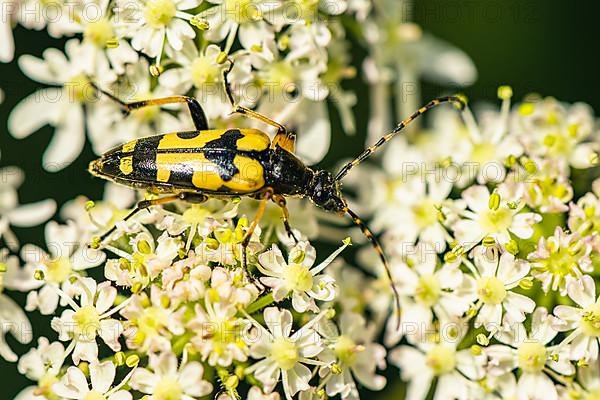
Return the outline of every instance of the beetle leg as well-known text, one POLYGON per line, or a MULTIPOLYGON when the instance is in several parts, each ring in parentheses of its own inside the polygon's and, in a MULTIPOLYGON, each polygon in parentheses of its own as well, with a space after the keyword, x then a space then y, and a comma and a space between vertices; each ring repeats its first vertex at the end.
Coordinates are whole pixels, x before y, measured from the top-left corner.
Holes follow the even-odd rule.
POLYGON ((272 200, 281 208, 283 216, 283 223, 287 234, 289 238, 293 239, 296 245, 299 241, 293 232, 289 223, 289 212, 287 206, 286 198, 282 195, 273 195, 272 200))
POLYGON ((273 195, 273 188, 268 187, 261 193, 259 206, 257 210, 256 214, 245 235, 241 243, 242 247, 242 265, 245 270, 247 266, 247 255, 246 251, 252 236, 255 230, 263 216, 268 202, 273 195))
POLYGON ((293 153, 295 148, 295 141, 296 137, 295 133, 288 131, 285 126, 270 118, 262 114, 248 108, 238 105, 235 100, 228 77, 229 74, 233 68, 235 62, 229 57, 229 68, 223 71, 223 80, 226 94, 234 113, 238 113, 253 119, 258 120, 277 129, 277 133, 271 144, 271 148, 275 148, 277 146, 284 148, 284 149, 293 153))
POLYGON ((159 106, 168 104, 185 103, 189 109, 194 125, 197 130, 207 130, 209 129, 206 115, 197 100, 191 97, 178 95, 132 102, 125 102, 114 95, 102 89, 99 85, 94 82, 90 82, 94 89, 102 93, 114 101, 120 104, 127 114, 134 110, 150 106, 159 106))
MULTIPOLYGON (((152 206, 156 205, 167 204, 179 200, 192 203, 201 203, 207 200, 207 196, 201 193, 189 192, 183 192, 175 195, 171 195, 155 199, 139 201, 136 206, 122 221, 126 222, 133 217, 139 212, 152 206)), ((117 226, 113 225, 107 232, 100 236, 99 243, 101 243, 116 230, 117 226)))

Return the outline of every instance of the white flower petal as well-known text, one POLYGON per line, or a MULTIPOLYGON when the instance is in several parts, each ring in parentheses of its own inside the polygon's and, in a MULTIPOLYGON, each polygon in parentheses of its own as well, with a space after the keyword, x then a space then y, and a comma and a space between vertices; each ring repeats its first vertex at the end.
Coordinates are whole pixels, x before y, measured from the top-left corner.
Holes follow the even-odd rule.
POLYGON ((22 205, 11 211, 9 215, 10 223, 15 226, 22 227, 30 227, 38 225, 49 219, 56 211, 56 202, 51 199, 47 199, 38 202, 22 205))
POLYGON ((8 346, 4 338, 4 333, 9 332, 21 343, 28 343, 31 341, 32 330, 31 325, 25 314, 17 303, 8 297, 0 293, 0 322, 2 325, 2 329, 0 332, 0 356, 8 361, 13 362, 17 362, 17 357, 8 346))
POLYGON ((99 335, 106 344, 114 351, 121 351, 121 346, 119 342, 119 338, 124 330, 124 329, 120 321, 113 319, 106 319, 100 321, 100 326, 99 335))
POLYGON ((56 116, 60 109, 60 104, 55 101, 64 95, 62 88, 47 88, 38 91, 30 95, 19 102, 12 111, 8 119, 8 128, 10 133, 16 138, 20 139, 28 136, 42 127, 47 124, 52 123, 56 120, 56 116))
POLYGON ((99 364, 97 363, 92 363, 89 365, 90 373, 90 377, 92 388, 98 392, 103 394, 108 392, 114 381, 116 373, 116 367, 111 361, 107 361, 99 364))
POLYGON ((183 389, 186 394, 195 397, 200 397, 208 395, 212 392, 212 385, 208 382, 202 379, 203 377, 203 366, 198 362, 191 362, 184 366, 179 373, 179 381, 183 389))
POLYGON ((87 379, 82 371, 76 367, 69 367, 66 373, 59 383, 55 384, 52 388, 54 393, 58 395, 70 399, 79 399, 84 398, 89 391, 87 379))
POLYGON ((157 383, 159 383, 160 378, 153 373, 147 369, 143 368, 138 368, 133 374, 131 378, 130 383, 131 387, 143 393, 150 394, 154 392, 157 383))
POLYGON ((60 125, 56 127, 55 134, 43 156, 42 162, 45 170, 52 171, 61 170, 74 161, 83 149, 85 141, 85 131, 83 110, 80 104, 72 104, 68 110, 68 117, 60 125))
POLYGON ((12 61, 14 57, 14 41, 12 31, 12 25, 11 27, 12 19, 7 15, 0 19, 0 62, 7 63, 12 61))
POLYGON ((583 308, 589 307, 595 303, 596 299, 596 291, 594 279, 588 275, 583 275, 580 280, 575 280, 570 283, 567 288, 569 297, 579 305, 583 308))
POLYGON ((522 399, 557 400, 558 396, 555 386, 549 377, 542 373, 524 373, 519 379, 517 386, 517 398, 522 399))

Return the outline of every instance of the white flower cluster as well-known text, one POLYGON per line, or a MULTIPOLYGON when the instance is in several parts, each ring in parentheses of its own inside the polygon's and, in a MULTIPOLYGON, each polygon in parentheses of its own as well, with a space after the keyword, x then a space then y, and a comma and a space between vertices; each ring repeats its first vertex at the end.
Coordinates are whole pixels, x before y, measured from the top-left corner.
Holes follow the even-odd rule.
MULTIPOLYGON (((273 232, 270 236, 255 232, 248 249, 249 269, 241 268, 241 242, 248 227, 248 218, 238 214, 238 204, 215 199, 203 204, 170 209, 158 207, 128 223, 118 222, 118 230, 105 248, 110 257, 86 246, 95 234, 123 215, 117 204, 124 198, 118 190, 96 205, 79 198, 62 209, 62 215, 71 218, 67 224, 49 222, 46 226, 47 252, 33 245, 21 246, 22 266, 14 255, 4 269, 19 290, 28 291, 26 310, 53 316, 51 326, 59 338, 54 343, 42 336, 37 346, 19 358, 18 370, 37 383, 17 396, 19 400, 45 399, 118 400, 149 397, 157 400, 201 398, 210 394, 222 398, 279 398, 279 391, 289 400, 299 392, 301 398, 341 395, 345 398, 358 398, 358 384, 374 389, 382 389, 386 379, 376 374, 376 369, 385 367, 385 349, 375 342, 377 330, 358 313, 351 310, 335 311, 339 298, 335 272, 330 265, 349 242, 318 263, 315 250, 297 230, 299 243, 278 242, 276 231, 262 224, 263 232, 273 232), (100 275, 93 272, 100 265, 100 275)), ((2 296, 7 321, 27 321, 19 308, 2 296)))
MULTIPOLYGON (((530 97, 516 107, 510 107, 511 88, 500 87, 499 96, 503 101, 501 112, 483 109, 477 122, 467 107, 462 116, 454 110, 440 110, 434 116, 432 129, 417 136, 397 138, 384 152, 382 169, 370 165, 360 166, 350 182, 357 192, 355 207, 372 216, 375 229, 381 233, 385 248, 391 254, 392 274, 402 297, 401 329, 393 319, 387 324, 385 345, 397 347, 390 352, 390 361, 401 369, 402 379, 408 383, 407 399, 425 399, 435 383, 435 398, 484 399, 559 399, 595 398, 600 392, 599 372, 600 300, 596 291, 600 204, 596 169, 599 133, 591 109, 583 104, 568 105, 551 98, 530 97), (577 180, 585 190, 592 187, 592 192, 578 195, 572 186, 577 180)), ((362 304, 380 311, 388 306, 391 292, 387 291, 389 300, 379 303, 363 299, 362 304)), ((378 265, 365 254, 364 266, 378 265)))

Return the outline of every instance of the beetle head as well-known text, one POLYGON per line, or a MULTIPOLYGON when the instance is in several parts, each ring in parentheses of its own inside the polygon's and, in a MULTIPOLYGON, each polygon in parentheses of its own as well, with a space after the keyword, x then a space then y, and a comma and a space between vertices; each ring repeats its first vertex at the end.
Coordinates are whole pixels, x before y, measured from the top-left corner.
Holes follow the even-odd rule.
POLYGON ((312 202, 318 206, 328 211, 344 214, 347 208, 346 202, 342 195, 339 182, 335 180, 333 176, 330 172, 323 170, 319 171, 316 171, 310 183, 309 191, 308 195, 312 202))

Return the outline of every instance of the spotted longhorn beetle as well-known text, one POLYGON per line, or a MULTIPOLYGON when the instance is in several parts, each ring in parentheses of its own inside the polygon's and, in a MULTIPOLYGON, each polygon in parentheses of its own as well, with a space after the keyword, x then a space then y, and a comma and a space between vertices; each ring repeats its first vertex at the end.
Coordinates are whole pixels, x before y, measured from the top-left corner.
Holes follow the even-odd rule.
MULTIPOLYGON (((233 61, 228 59, 229 67, 224 71, 223 78, 226 94, 234 113, 238 113, 260 121, 278 129, 272 142, 266 133, 257 129, 209 129, 205 113, 196 99, 185 96, 174 96, 127 103, 107 92, 92 82, 94 88, 121 105, 125 113, 145 107, 177 103, 185 103, 189 109, 195 127, 193 131, 160 134, 130 141, 109 151, 89 164, 90 174, 127 186, 167 196, 139 201, 136 206, 123 220, 128 220, 141 210, 157 205, 180 200, 192 203, 202 203, 210 197, 227 198, 246 196, 260 200, 258 210, 242 241, 242 264, 246 267, 246 250, 251 237, 263 215, 268 201, 274 201, 282 210, 282 218, 287 234, 297 242, 289 224, 289 215, 286 205, 286 197, 291 196, 308 198, 316 205, 324 210, 342 215, 348 214, 369 240, 383 263, 394 294, 396 310, 400 310, 400 300, 383 249, 363 220, 349 208, 341 190, 341 181, 350 170, 365 160, 419 116, 442 103, 448 102, 457 104, 462 111, 466 105, 460 97, 448 96, 434 99, 401 122, 389 133, 381 138, 352 161, 344 165, 335 176, 330 171, 313 169, 307 166, 294 154, 296 135, 277 122, 255 111, 236 104, 228 80, 228 76, 233 67, 233 61)), ((116 230, 114 226, 95 241, 98 246, 116 230)))

